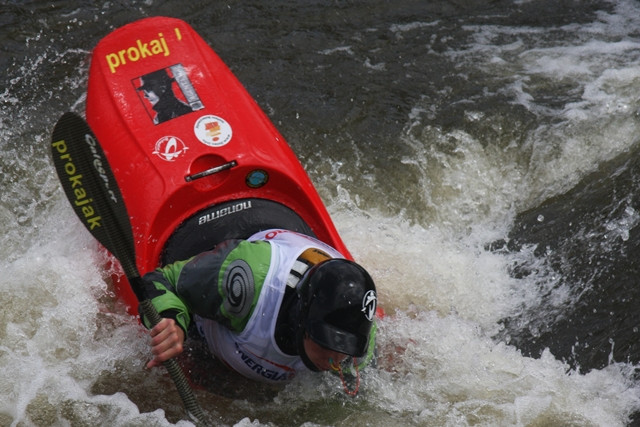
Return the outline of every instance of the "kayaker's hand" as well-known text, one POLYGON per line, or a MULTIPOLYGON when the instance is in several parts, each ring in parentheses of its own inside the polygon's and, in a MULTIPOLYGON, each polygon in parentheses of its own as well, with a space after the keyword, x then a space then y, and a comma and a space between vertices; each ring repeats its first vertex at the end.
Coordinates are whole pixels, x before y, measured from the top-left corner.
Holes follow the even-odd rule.
POLYGON ((154 358, 145 365, 149 368, 161 365, 161 363, 178 355, 183 352, 184 332, 176 323, 174 319, 167 318, 163 318, 158 324, 151 329, 150 333, 152 338, 151 341, 152 351, 154 358))

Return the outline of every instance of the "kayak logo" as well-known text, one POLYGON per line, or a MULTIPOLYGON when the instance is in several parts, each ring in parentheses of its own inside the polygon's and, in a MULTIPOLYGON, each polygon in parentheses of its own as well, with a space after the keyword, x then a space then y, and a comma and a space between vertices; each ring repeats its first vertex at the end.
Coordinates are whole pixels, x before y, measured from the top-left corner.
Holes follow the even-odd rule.
MULTIPOLYGON (((127 64, 158 55, 169 56, 170 52, 168 45, 162 33, 158 33, 158 38, 143 42, 140 38, 131 46, 105 55, 106 62, 112 74, 116 72, 119 67, 127 64)), ((178 27, 174 29, 177 40, 178 42, 183 38, 178 27)))
POLYGON ((194 126, 194 132, 199 141, 206 145, 213 147, 218 147, 226 145, 232 139, 232 129, 228 122, 220 117, 212 115, 206 115, 197 120, 194 126))
POLYGON ((198 221, 198 225, 203 225, 209 222, 214 221, 224 216, 234 214, 241 211, 247 210, 252 208, 251 201, 244 201, 233 205, 215 210, 215 211, 201 216, 198 221))
POLYGON ((173 136, 164 136, 157 141, 155 145, 155 149, 152 154, 159 156, 163 160, 170 162, 185 154, 188 148, 180 138, 173 136))

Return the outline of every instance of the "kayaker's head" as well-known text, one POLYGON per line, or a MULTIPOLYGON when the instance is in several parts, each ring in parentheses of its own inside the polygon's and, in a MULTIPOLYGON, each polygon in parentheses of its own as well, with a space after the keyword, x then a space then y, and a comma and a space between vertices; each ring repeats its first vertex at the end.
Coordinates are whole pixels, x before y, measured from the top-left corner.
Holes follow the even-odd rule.
POLYGON ((370 334, 376 310, 377 300, 375 284, 366 270, 354 262, 343 259, 330 259, 317 264, 309 269, 296 287, 299 300, 299 309, 298 346, 300 354, 307 367, 313 370, 328 370, 335 364, 340 362, 348 356, 361 357, 367 353, 370 334))

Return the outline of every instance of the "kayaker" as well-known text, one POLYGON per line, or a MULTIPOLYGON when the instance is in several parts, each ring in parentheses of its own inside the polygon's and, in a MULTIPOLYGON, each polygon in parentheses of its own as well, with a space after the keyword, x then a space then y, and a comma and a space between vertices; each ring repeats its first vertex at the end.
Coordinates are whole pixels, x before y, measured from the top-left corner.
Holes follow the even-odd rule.
POLYGON ((271 383, 284 383, 302 371, 336 371, 340 374, 346 391, 355 395, 359 382, 359 369, 371 361, 374 354, 376 328, 374 319, 377 302, 375 284, 366 270, 354 262, 345 259, 338 251, 311 237, 285 230, 268 230, 256 234, 245 240, 228 240, 210 250, 185 261, 175 262, 144 276, 154 286, 150 290, 153 304, 164 319, 151 330, 153 359, 146 366, 152 367, 180 354, 189 328, 194 324, 205 339, 212 354, 233 369, 246 377, 271 383), (355 391, 347 387, 343 373, 349 369, 355 376, 355 391))

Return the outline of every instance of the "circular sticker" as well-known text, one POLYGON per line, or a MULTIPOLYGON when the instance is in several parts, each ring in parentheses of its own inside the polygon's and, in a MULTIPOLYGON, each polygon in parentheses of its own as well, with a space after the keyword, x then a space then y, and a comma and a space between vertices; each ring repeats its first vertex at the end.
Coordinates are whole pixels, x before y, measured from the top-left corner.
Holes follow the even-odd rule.
POLYGON ((246 185, 252 188, 257 188, 261 187, 267 183, 269 177, 268 173, 264 170, 252 170, 246 177, 246 185))
POLYGON ((203 143, 209 146, 216 147, 225 145, 232 139, 232 128, 225 120, 217 116, 211 115, 206 115, 197 120, 194 126, 194 132, 197 138, 203 143))
POLYGON ((166 161, 173 161, 182 155, 186 152, 188 148, 180 138, 173 136, 164 136, 157 141, 155 145, 155 149, 153 153, 162 159, 166 161))

